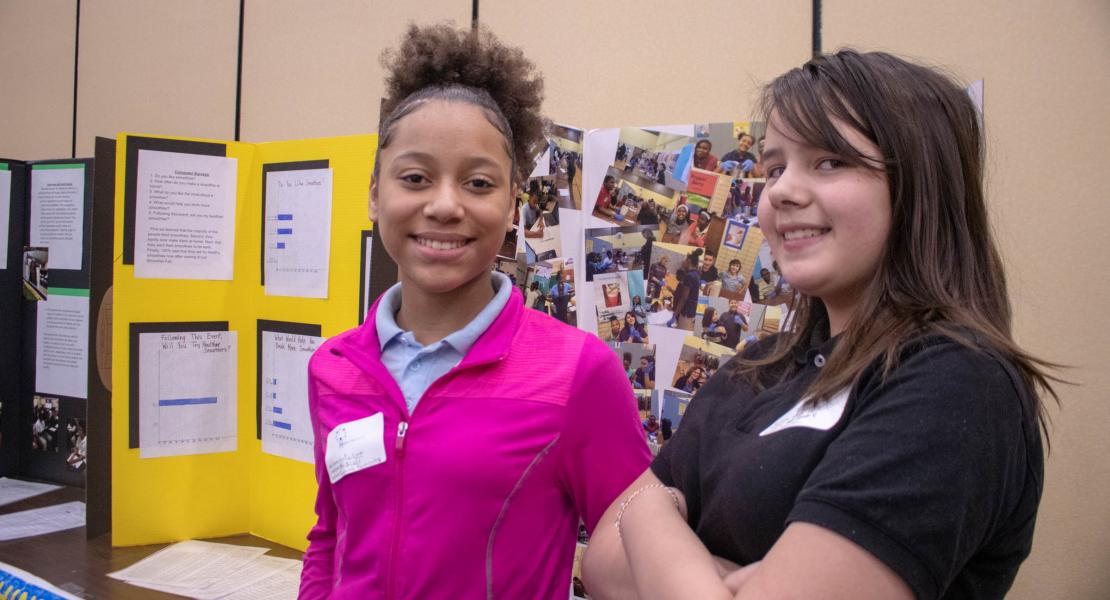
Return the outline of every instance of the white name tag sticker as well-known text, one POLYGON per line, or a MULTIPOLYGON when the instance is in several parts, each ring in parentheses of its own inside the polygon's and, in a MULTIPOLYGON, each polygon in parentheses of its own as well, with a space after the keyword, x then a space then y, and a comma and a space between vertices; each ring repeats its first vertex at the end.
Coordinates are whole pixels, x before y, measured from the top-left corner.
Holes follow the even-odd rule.
POLYGON ((807 404, 809 398, 803 398, 788 411, 759 434, 762 437, 793 427, 801 427, 826 431, 833 427, 840 419, 845 409, 850 390, 847 387, 814 407, 807 404))
POLYGON ((384 418, 381 412, 368 417, 342 424, 332 429, 327 438, 325 460, 330 482, 334 484, 348 474, 383 463, 386 459, 384 444, 384 418))

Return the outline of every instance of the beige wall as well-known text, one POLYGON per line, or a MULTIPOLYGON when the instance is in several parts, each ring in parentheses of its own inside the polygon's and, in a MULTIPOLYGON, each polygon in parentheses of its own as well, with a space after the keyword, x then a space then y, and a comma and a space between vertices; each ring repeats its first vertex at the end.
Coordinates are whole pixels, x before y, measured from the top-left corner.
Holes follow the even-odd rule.
POLYGON ((1046 466, 1046 486, 1032 555, 1020 573, 1011 597, 1028 599, 1067 598, 1104 599, 1110 597, 1110 406, 1110 371, 1102 363, 1110 358, 1110 320, 1101 315, 1101 304, 1110 298, 1110 279, 1103 274, 1108 246, 1101 227, 1110 221, 1110 173, 1100 152, 1110 137, 1110 4, 1100 0, 1069 0, 1052 3, 1004 1, 922 3, 859 0, 825 4, 824 45, 829 51, 843 45, 898 52, 946 66, 966 80, 984 79, 984 118, 988 142, 989 185, 988 198, 1008 268, 1019 342, 1041 357, 1074 366, 1063 375, 1081 385, 1059 387, 1063 409, 1054 411, 1053 449, 1046 466))
POLYGON ((554 121, 584 128, 639 126, 729 121, 747 115, 757 84, 805 60, 811 54, 810 1, 782 0, 769 9, 767 3, 750 0, 677 3, 669 0, 640 0, 636 2, 598 2, 591 0, 567 0, 557 3, 528 3, 543 10, 524 10, 517 0, 481 0, 481 20, 506 40, 521 46, 546 76, 546 111, 554 121))
POLYGON ((95 136, 114 137, 122 131, 152 134, 227 139, 234 138, 239 4, 238 0, 200 0, 189 2, 134 0, 97 0, 81 3, 81 12, 77 120, 77 152, 79 156, 92 155, 95 136))
POLYGON ((72 142, 74 61, 76 20, 75 15, 76 0, 2 0, 0 4, 0 157, 29 160, 70 157, 72 142))
MULTIPOLYGON (((254 142, 376 132, 383 87, 383 73, 378 60, 383 49, 395 45, 408 22, 416 17, 412 4, 401 2, 368 2, 364 0, 331 0, 324 2, 305 0, 268 0, 264 2, 248 2, 245 15, 241 139, 254 142)), ((449 21, 462 25, 471 21, 471 4, 462 0, 436 0, 420 3, 419 18, 422 23, 449 21)))
MULTIPOLYGON (((1110 387, 1110 320, 1100 316, 1100 303, 1110 298, 1110 279, 1098 268, 1108 248, 1101 228, 1110 221, 1110 173, 1100 152, 1110 136, 1110 5, 1102 0, 1056 2, 909 2, 905 0, 825 1, 823 45, 885 49, 946 66, 965 80, 983 78, 990 165, 989 198, 1011 277, 1018 339, 1037 355, 1073 366, 1065 375, 1080 385, 1062 388, 1034 553, 1019 576, 1011 598, 1106 598, 1110 589, 1110 404, 1102 396, 1110 387)), ((557 121, 586 128, 730 120, 748 114, 757 84, 805 60, 810 53, 810 1, 763 2, 717 0, 683 6, 661 0, 643 0, 634 5, 567 0, 558 4, 483 0, 482 20, 506 40, 522 46, 546 76, 548 114, 557 121)), ((77 153, 90 154, 94 135, 112 136, 123 130, 227 139, 234 137, 238 1, 97 0, 82 3, 77 153)), ((246 2, 241 137, 249 142, 373 131, 381 88, 378 54, 400 37, 406 20, 468 22, 470 0, 437 0, 416 4, 334 0, 273 0, 246 2)), ((71 140, 75 0, 0 0, 0 155, 31 159, 69 156, 71 140)))

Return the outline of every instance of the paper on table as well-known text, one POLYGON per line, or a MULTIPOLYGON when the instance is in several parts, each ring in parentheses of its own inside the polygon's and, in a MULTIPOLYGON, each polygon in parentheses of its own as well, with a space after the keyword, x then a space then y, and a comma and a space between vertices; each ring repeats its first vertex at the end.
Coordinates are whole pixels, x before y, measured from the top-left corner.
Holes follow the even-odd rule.
POLYGON ((332 196, 332 169, 324 169, 269 172, 266 177, 265 252, 264 256, 265 294, 273 295, 319 298, 327 298, 328 290, 332 196))
POLYGON ((200 331, 196 332, 144 333, 139 335, 139 391, 140 457, 145 458, 232 451, 237 447, 236 389, 237 331, 200 331))
POLYGON ((85 526, 85 503, 78 501, 54 505, 0 516, 0 540, 9 540, 40 535, 85 526))
POLYGON ((289 585, 278 587, 272 586, 270 580, 288 581, 290 572, 297 578, 293 583, 291 599, 297 597, 301 561, 263 555, 243 564, 231 574, 217 579, 209 577, 206 572, 198 572, 193 583, 184 585, 161 584, 143 580, 125 579, 128 583, 150 589, 205 600, 213 600, 243 593, 248 594, 269 588, 281 591, 287 589, 289 585))
POLYGON ((9 234, 10 204, 11 184, 11 171, 3 168, 0 172, 0 271, 7 269, 7 253, 9 234))
POLYGON ((320 337, 263 331, 261 352, 262 386, 262 450, 266 453, 302 461, 310 464, 314 463, 313 452, 314 437, 309 414, 307 370, 310 357, 325 339, 320 337))
POLYGON ((233 279, 233 266, 237 159, 230 158, 144 150, 139 150, 137 173, 135 252, 134 276, 138 278, 162 278, 228 280, 233 279))
POLYGON ((5 478, 0 478, 0 507, 9 504, 46 493, 54 490, 61 489, 61 486, 35 482, 5 478))
POLYGON ((301 561, 264 556, 258 560, 269 559, 274 567, 266 579, 240 589, 225 596, 220 597, 219 600, 295 600, 298 594, 302 567, 301 561))
POLYGON ((169 546, 122 570, 108 574, 114 578, 134 583, 151 584, 161 586, 174 586, 182 588, 198 588, 197 583, 203 581, 210 582, 235 577, 244 566, 266 553, 266 548, 215 543, 195 540, 187 540, 169 546))
POLYGON ((35 358, 35 392, 51 394, 87 399, 88 365, 89 302, 88 290, 72 290, 52 287, 50 297, 37 304, 36 349, 35 358))
POLYGON ((49 268, 78 270, 82 268, 85 183, 85 168, 83 164, 49 164, 33 166, 31 182, 30 246, 45 246, 50 248, 49 268))

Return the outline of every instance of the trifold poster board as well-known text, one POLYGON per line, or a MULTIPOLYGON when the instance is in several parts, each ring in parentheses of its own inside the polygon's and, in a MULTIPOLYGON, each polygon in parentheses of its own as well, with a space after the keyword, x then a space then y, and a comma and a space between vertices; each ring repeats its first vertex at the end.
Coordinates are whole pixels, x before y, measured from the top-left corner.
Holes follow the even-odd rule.
POLYGON ((4 290, 0 304, 0 363, 4 365, 0 379, 0 403, 2 476, 21 476, 84 487, 86 466, 86 401, 89 396, 89 302, 91 219, 93 207, 93 161, 89 159, 67 159, 26 162, 0 159, 0 284, 4 290))
POLYGON ((112 544, 133 545, 249 533, 302 550, 314 518, 315 483, 306 399, 307 359, 322 340, 358 325, 370 291, 366 288, 369 240, 368 191, 377 137, 369 135, 261 143, 155 137, 121 133, 115 147, 115 195, 112 452, 112 544))

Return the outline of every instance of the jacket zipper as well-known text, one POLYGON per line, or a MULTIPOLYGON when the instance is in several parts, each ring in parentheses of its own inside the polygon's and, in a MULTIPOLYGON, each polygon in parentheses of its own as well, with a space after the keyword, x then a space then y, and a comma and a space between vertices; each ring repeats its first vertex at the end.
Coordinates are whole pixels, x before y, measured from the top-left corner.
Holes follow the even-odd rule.
POLYGON ((404 494, 403 483, 403 459, 406 433, 409 425, 407 421, 402 420, 398 423, 395 447, 394 459, 396 472, 395 499, 395 520, 388 561, 389 566, 386 598, 391 599, 396 597, 395 582, 398 565, 396 564, 400 541, 402 520, 401 515, 404 494))
MULTIPOLYGON (((395 501, 395 521, 387 565, 388 569, 386 593, 387 600, 394 600, 397 596, 396 588, 397 558, 401 535, 401 527, 402 523, 401 512, 403 505, 404 492, 403 479, 403 461, 407 431, 409 427, 409 422, 404 420, 406 414, 403 413, 397 427, 394 458, 396 472, 395 501)), ((458 370, 458 365, 430 385, 421 398, 420 402, 414 410, 418 410, 427 398, 430 392, 444 379, 458 370)), ((463 367, 467 369, 492 362, 500 362, 505 357, 499 357, 493 361, 488 361, 463 367)), ((408 415, 410 421, 413 415, 408 415)))

